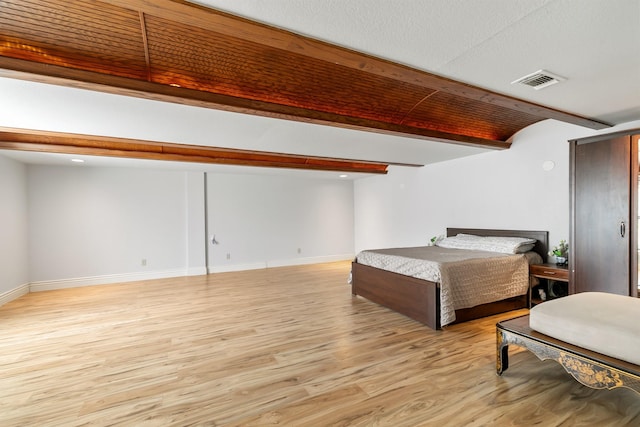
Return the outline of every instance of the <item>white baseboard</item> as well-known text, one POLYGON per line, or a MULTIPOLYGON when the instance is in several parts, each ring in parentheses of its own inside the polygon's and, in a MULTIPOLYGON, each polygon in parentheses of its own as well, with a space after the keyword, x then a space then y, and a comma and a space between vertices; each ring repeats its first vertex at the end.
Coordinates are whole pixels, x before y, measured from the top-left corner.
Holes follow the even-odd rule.
POLYGON ((206 266, 202 266, 200 267, 196 267, 188 268, 187 273, 188 276, 193 276, 206 275, 207 273, 207 268, 206 266))
POLYGON ((0 305, 5 304, 31 292, 35 292, 89 286, 126 282, 188 276, 203 275, 210 273, 218 273, 251 270, 268 268, 322 263, 349 260, 354 258, 354 254, 337 255, 268 261, 257 263, 221 266, 197 267, 186 269, 146 272, 126 273, 100 276, 84 277, 33 282, 28 284, 24 284, 12 290, 0 294, 0 305))
POLYGON ((18 286, 18 287, 0 294, 0 306, 5 304, 18 298, 29 293, 30 289, 29 283, 18 286))
POLYGON ((148 280, 185 276, 187 272, 183 269, 171 270, 152 272, 146 272, 126 273, 100 276, 84 277, 46 281, 32 282, 30 285, 30 291, 34 292, 61 289, 88 286, 110 284, 115 283, 148 280))
POLYGON ((300 258, 281 260, 272 260, 263 262, 247 264, 237 264, 221 266, 208 266, 208 273, 215 273, 232 272, 250 270, 269 268, 302 265, 315 264, 340 261, 351 260, 355 258, 355 254, 340 254, 336 255, 300 258))
POLYGON ((260 263, 244 264, 236 264, 221 266, 208 266, 208 273, 219 273, 252 270, 268 268, 265 262, 260 263))
POLYGON ((284 260, 273 260, 266 263, 268 268, 273 267, 279 267, 301 265, 315 264, 333 262, 351 260, 355 258, 355 254, 339 254, 337 255, 310 257, 300 258, 284 260))

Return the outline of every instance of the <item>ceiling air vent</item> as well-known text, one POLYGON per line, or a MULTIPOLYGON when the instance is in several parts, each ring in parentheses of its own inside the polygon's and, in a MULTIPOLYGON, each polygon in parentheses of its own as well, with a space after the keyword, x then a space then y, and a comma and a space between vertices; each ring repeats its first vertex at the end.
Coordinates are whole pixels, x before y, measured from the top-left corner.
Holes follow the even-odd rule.
POLYGON ((539 70, 534 73, 527 75, 516 80, 510 84, 521 84, 529 86, 537 90, 541 89, 560 82, 566 80, 565 78, 559 76, 549 72, 545 70, 539 70))

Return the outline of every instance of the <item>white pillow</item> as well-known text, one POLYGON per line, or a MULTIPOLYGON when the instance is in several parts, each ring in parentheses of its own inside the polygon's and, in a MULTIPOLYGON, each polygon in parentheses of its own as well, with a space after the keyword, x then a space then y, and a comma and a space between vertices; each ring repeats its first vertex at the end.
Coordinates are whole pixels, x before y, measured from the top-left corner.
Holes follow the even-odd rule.
POLYGON ((536 240, 531 238, 511 237, 487 236, 479 236, 461 233, 456 236, 446 238, 436 243, 439 247, 458 249, 477 250, 512 254, 523 253, 531 250, 535 246, 536 240))

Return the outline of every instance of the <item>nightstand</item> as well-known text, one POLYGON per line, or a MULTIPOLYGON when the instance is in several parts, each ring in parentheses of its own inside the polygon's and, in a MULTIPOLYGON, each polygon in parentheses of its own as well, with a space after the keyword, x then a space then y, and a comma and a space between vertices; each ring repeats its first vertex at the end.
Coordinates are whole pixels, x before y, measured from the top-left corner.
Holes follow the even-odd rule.
POLYGON ((530 276, 535 277, 539 279, 539 284, 534 286, 530 285, 530 307, 550 299, 557 298, 568 295, 568 289, 569 273, 567 265, 561 266, 547 263, 545 264, 534 264, 530 265, 530 276), (544 291, 545 299, 541 297, 539 290, 544 291))

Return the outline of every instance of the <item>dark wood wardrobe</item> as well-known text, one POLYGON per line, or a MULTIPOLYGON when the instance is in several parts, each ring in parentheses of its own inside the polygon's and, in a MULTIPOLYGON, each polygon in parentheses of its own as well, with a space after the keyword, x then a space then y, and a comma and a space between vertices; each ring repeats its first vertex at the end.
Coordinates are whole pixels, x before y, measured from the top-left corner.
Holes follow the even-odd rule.
POLYGON ((640 129, 570 140, 570 214, 569 293, 598 291, 625 295, 638 296, 638 179, 639 175, 638 144, 640 129))

